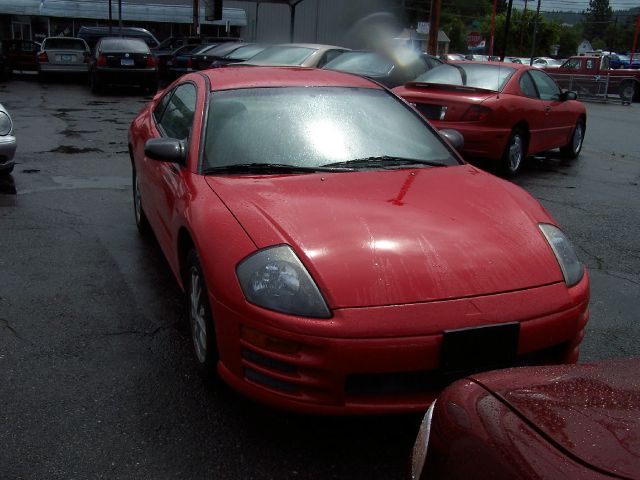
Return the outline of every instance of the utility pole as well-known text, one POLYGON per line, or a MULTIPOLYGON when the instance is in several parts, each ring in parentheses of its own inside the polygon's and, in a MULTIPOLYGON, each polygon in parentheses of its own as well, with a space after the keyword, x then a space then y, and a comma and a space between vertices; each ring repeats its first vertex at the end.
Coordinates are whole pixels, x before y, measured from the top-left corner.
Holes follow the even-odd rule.
POLYGON ((193 25, 194 35, 198 35, 200 34, 199 13, 199 0, 193 0, 193 25))
POLYGON ((493 0, 493 6, 491 24, 491 28, 488 53, 489 57, 493 56, 494 41, 495 31, 495 21, 497 6, 497 0, 493 0))
POLYGON ((109 0, 108 5, 109 11, 108 13, 109 17, 109 33, 113 32, 112 31, 112 0, 109 0))
POLYGON ((122 0, 118 0, 119 16, 119 24, 120 34, 121 38, 123 36, 123 32, 122 30, 123 26, 122 19, 122 0))
POLYGON ((530 59, 530 66, 533 64, 533 60, 535 52, 536 43, 536 39, 538 26, 538 19, 540 10, 541 0, 538 0, 535 18, 534 19, 534 30, 533 35, 531 52, 530 59))
POLYGON ((511 19, 512 8, 513 4, 513 0, 509 0, 508 5, 504 33, 502 50, 500 58, 500 62, 504 61, 506 54, 507 45, 511 19))
POLYGON ((429 27, 428 53, 432 55, 437 55, 438 51, 438 43, 439 23, 441 7, 441 0, 431 0, 430 18, 429 27))

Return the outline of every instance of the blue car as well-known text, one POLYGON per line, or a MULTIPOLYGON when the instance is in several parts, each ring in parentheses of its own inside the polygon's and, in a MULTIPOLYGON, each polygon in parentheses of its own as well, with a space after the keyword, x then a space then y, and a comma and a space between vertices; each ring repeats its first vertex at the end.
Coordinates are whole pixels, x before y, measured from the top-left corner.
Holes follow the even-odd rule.
POLYGON ((614 54, 610 55, 610 64, 611 68, 616 69, 640 69, 640 51, 634 55, 632 63, 629 55, 618 54, 614 54))

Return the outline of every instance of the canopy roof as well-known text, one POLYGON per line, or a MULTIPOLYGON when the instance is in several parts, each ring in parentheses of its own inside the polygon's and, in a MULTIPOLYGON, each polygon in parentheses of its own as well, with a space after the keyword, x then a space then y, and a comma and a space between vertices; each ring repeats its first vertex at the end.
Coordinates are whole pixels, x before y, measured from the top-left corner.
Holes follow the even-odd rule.
MULTIPOLYGON (((68 18, 106 20, 109 16, 109 0, 20 0, 0 0, 0 13, 19 15, 35 15, 68 18)), ((126 21, 145 21, 189 24, 193 22, 193 10, 191 5, 142 4, 122 2, 122 19, 126 21)), ((223 8, 223 19, 215 21, 205 21, 205 8, 201 5, 200 12, 201 24, 226 25, 227 21, 233 26, 247 26, 247 16, 244 9, 234 8, 223 8)), ((112 14, 114 18, 118 18, 118 0, 112 0, 112 14)), ((262 0, 271 3, 277 3, 270 0, 262 0)), ((303 0, 292 0, 292 2, 298 2, 303 0)))

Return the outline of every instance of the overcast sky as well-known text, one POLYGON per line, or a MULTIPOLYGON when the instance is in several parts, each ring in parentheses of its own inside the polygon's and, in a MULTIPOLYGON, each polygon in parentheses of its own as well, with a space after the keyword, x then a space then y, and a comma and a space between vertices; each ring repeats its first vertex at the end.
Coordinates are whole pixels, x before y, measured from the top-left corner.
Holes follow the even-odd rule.
MULTIPOLYGON (((589 0, 541 0, 541 10, 546 11, 582 11, 587 9, 589 5, 589 0)), ((631 8, 640 6, 640 0, 610 0, 609 2, 614 11, 617 10, 625 10, 631 8)), ((535 9, 537 5, 537 0, 529 0, 528 3, 527 8, 535 9)), ((524 4, 524 0, 514 0, 514 6, 518 8, 523 8, 524 4)))

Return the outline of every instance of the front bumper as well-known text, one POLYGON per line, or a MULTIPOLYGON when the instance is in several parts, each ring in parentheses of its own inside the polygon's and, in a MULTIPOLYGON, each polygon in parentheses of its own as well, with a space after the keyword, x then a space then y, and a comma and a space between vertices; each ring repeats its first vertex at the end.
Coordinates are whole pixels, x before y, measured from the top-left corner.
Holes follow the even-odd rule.
POLYGON ((446 385, 455 379, 440 370, 440 357, 444 330, 518 321, 520 325, 516 362, 505 366, 538 364, 575 363, 578 358, 580 345, 588 319, 589 282, 586 273, 581 282, 568 290, 563 283, 514 292, 463 299, 418 304, 334 310, 333 318, 326 320, 298 319, 266 311, 247 304, 239 311, 212 300, 220 353, 219 373, 226 382, 245 395, 277 408, 317 414, 374 414, 424 411, 446 385), (257 344, 251 338, 255 332, 271 340, 257 344), (286 345, 287 351, 265 345, 286 345))
POLYGON ((499 128, 484 126, 476 122, 446 122, 434 120, 428 120, 437 130, 446 129, 453 129, 458 131, 464 136, 464 145, 461 153, 466 157, 477 158, 481 158, 500 161, 505 150, 511 131, 509 128, 499 128))
POLYGON ((6 171, 12 168, 14 164, 13 158, 17 147, 16 137, 12 135, 7 135, 5 136, 0 136, 0 172, 6 171))

